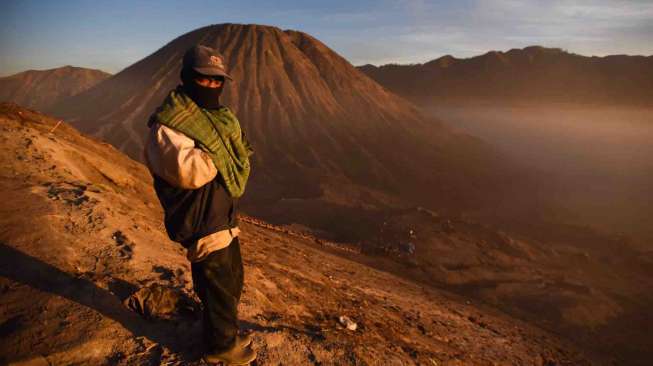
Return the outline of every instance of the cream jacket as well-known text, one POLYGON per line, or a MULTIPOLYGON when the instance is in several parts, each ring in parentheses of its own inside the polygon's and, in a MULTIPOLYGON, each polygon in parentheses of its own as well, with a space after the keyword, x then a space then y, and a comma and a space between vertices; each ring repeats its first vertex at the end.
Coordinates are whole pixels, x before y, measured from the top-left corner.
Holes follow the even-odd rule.
MULTIPOLYGON (((180 132, 155 122, 151 127, 144 150, 146 163, 149 170, 170 184, 185 189, 196 189, 212 181, 218 173, 217 169, 209 155, 195 146, 195 141, 180 132)), ((234 237, 238 236, 239 232, 238 227, 228 230, 224 230, 211 234, 200 239, 188 248, 187 258, 192 262, 197 262, 202 260, 212 252, 227 247, 234 237)))

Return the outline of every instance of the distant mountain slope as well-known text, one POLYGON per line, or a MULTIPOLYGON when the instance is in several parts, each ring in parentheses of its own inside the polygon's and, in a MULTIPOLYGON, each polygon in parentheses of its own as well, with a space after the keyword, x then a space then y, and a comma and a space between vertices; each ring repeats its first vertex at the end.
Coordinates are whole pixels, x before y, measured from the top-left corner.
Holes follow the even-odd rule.
MULTIPOLYGON (((0 201, 0 331, 0 363, 19 365, 201 365, 199 358, 200 321, 197 312, 175 313, 172 320, 144 319, 128 309, 121 301, 138 289, 156 284, 167 290, 176 290, 189 300, 192 286, 189 264, 180 246, 168 240, 161 223, 162 214, 145 167, 108 145, 82 135, 67 124, 11 104, 0 104, 0 201)), ((245 289, 240 308, 243 329, 255 331, 253 346, 259 353, 258 365, 547 365, 590 365, 588 360, 555 336, 482 305, 365 266, 343 257, 356 258, 353 253, 320 250, 315 240, 272 230, 246 218, 241 222, 243 256, 245 264, 245 289), (337 320, 343 314, 357 323, 356 331, 346 330, 337 320)))
POLYGON ((0 102, 14 102, 26 107, 44 111, 63 98, 70 97, 88 89, 111 76, 112 75, 99 70, 68 66, 44 70, 31 70, 0 78, 0 102))
POLYGON ((267 217, 281 219, 292 214, 296 221, 322 214, 322 224, 342 216, 329 205, 356 207, 394 202, 413 203, 458 209, 477 205, 500 196, 496 191, 505 187, 507 164, 491 147, 470 136, 454 134, 437 121, 427 119, 412 105, 381 87, 324 44, 305 33, 259 25, 221 24, 201 28, 180 36, 149 56, 126 68, 97 87, 59 103, 53 112, 85 132, 103 138, 133 158, 139 159, 146 134, 146 121, 170 90, 178 84, 182 55, 192 45, 199 43, 215 47, 226 56, 226 64, 235 81, 227 83, 223 101, 235 111, 254 146, 252 181, 245 199, 257 205, 259 214, 265 210, 267 217))
POLYGON ((482 55, 464 59, 460 59, 447 55, 423 64, 403 65, 392 64, 380 66, 368 65, 360 66, 359 69, 391 91, 419 103, 434 101, 461 101, 479 99, 511 101, 593 103, 653 105, 653 56, 638 56, 614 55, 603 57, 588 57, 566 52, 560 49, 533 46, 522 49, 512 49, 506 52, 492 51, 482 55))

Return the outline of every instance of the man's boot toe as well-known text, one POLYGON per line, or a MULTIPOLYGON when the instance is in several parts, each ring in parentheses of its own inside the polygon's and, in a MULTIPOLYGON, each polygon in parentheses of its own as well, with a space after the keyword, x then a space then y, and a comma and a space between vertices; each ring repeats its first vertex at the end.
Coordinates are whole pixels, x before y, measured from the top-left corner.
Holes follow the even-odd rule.
POLYGON ((236 344, 233 347, 224 351, 205 354, 204 359, 207 363, 217 363, 221 362, 227 365, 247 365, 256 359, 256 353, 249 345, 245 346, 236 344))

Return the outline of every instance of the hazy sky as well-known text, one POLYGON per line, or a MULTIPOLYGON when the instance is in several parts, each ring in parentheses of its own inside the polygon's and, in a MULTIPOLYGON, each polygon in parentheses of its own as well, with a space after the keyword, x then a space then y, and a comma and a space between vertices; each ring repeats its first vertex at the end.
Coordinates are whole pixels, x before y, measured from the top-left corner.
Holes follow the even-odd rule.
POLYGON ((342 1, 214 1, 83 1, 63 1, 0 0, 0 75, 8 75, 28 69, 44 69, 70 65, 96 68, 115 73, 153 52, 181 34, 206 25, 229 22, 263 24, 304 31, 318 38, 354 64, 414 63, 427 61, 449 53, 457 57, 468 57, 494 50, 505 50, 533 45, 561 48, 584 55, 631 54, 653 55, 653 0, 592 0, 463 0, 441 1, 414 0, 342 1))

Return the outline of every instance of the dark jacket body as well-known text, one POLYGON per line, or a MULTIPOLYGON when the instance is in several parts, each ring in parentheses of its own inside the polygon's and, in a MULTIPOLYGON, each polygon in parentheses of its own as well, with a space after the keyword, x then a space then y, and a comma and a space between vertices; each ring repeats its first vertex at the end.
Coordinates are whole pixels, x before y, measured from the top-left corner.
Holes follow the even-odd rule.
POLYGON ((173 186, 158 176, 154 175, 154 187, 165 213, 165 227, 171 240, 178 242, 187 247, 200 238, 219 231, 234 228, 238 225, 236 211, 238 199, 230 196, 221 180, 219 173, 212 181, 196 189, 186 189, 173 186))

